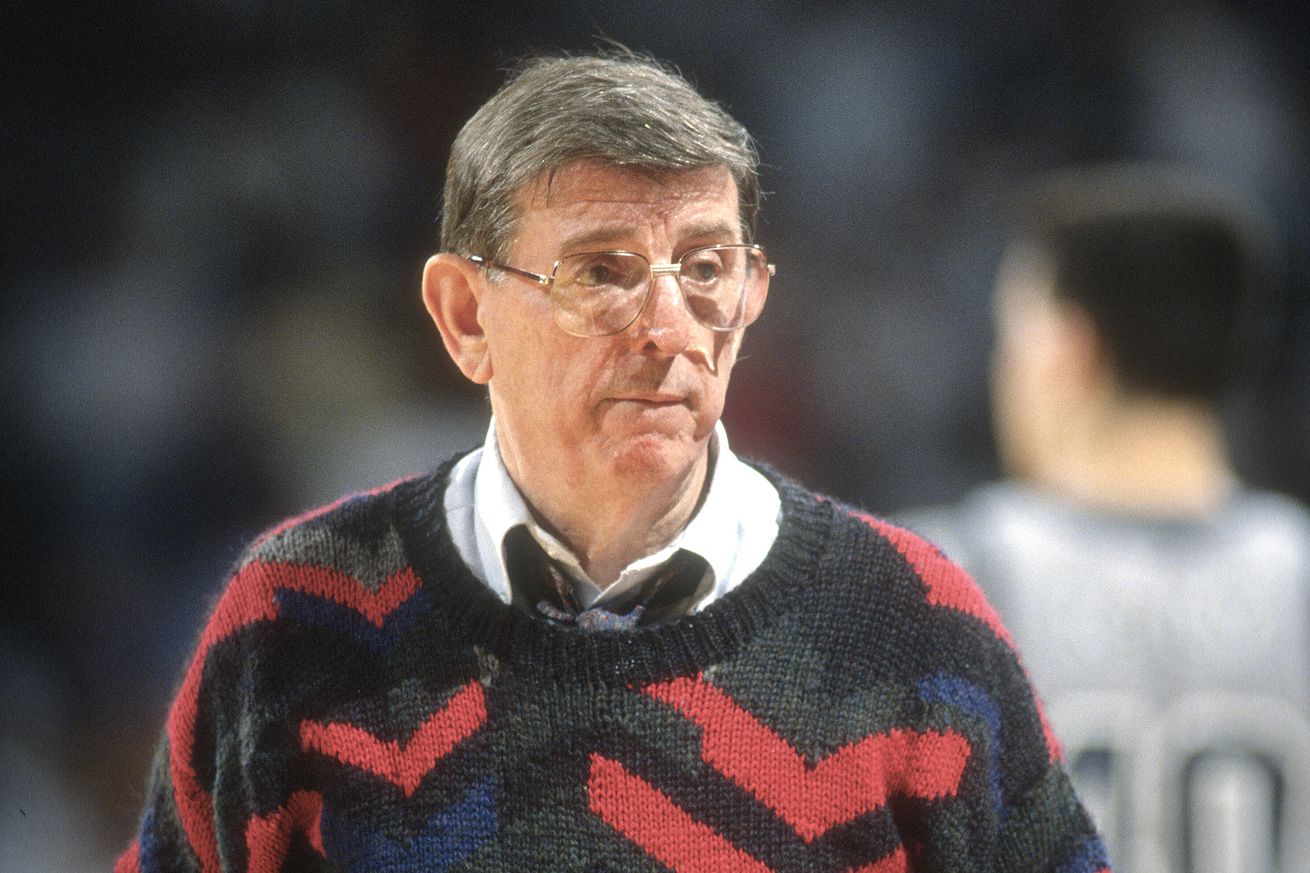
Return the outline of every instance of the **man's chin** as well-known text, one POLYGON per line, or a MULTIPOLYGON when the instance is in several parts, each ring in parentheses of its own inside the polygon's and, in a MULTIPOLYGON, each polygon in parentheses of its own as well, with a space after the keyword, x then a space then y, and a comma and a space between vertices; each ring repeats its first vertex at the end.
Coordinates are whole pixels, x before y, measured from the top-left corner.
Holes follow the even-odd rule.
POLYGON ((654 484, 685 476, 695 466, 699 453, 705 451, 704 443, 698 445, 684 435, 672 435, 655 432, 629 437, 621 441, 615 448, 612 458, 612 470, 617 475, 632 479, 640 479, 654 484))

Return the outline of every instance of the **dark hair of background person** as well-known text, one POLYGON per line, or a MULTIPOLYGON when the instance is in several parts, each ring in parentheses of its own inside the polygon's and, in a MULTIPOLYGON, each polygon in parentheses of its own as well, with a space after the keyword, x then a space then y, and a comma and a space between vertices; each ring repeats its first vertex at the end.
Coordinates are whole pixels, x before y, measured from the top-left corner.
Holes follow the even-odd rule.
POLYGON ((1025 191, 1017 204, 1014 247, 1047 269, 1055 298, 1078 306, 1091 320, 1107 348, 1118 386, 1125 391, 1218 404, 1250 365, 1254 329, 1253 318, 1270 285, 1276 261, 1258 212, 1213 184, 1181 169, 1141 165, 1086 168, 1060 173, 1025 191))

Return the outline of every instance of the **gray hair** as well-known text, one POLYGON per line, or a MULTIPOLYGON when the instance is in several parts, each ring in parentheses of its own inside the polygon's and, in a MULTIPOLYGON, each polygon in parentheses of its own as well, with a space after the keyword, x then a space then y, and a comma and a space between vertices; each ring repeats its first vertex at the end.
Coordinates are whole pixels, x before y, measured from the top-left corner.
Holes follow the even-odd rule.
POLYGON ((609 164, 659 172, 725 166, 738 187, 740 220, 744 239, 752 241, 759 206, 758 157, 751 135, 719 106, 699 94, 679 73, 653 59, 629 52, 614 52, 583 56, 543 57, 526 61, 465 125, 452 144, 445 180, 441 243, 443 251, 505 259, 518 216, 516 198, 526 186, 576 160, 594 159, 609 164))

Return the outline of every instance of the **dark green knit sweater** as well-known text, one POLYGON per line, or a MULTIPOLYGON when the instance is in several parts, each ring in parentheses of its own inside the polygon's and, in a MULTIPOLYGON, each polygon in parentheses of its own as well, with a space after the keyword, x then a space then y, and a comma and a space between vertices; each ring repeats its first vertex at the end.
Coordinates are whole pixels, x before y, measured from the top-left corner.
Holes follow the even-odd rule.
POLYGON ((243 557, 205 628, 170 714, 139 835, 119 862, 118 871, 655 871, 1096 871, 1108 866, 1100 842, 1074 796, 1006 632, 969 578, 917 537, 772 476, 784 500, 779 537, 765 562, 746 582, 698 614, 634 632, 590 632, 545 623, 499 602, 460 561, 446 529, 441 505, 450 463, 435 473, 340 502, 268 532, 243 557))

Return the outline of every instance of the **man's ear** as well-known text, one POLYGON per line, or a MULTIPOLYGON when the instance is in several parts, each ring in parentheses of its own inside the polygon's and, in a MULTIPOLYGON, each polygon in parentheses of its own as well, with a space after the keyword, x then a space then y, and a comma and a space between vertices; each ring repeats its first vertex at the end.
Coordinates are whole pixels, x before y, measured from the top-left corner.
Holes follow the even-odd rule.
POLYGON ((1088 390, 1099 384, 1111 374, 1112 367, 1104 344, 1092 318, 1082 307, 1076 304, 1067 303, 1060 306, 1061 355, 1060 366, 1065 375, 1076 382, 1081 390, 1088 390))
POLYGON ((464 258, 448 253, 441 253, 429 258, 423 270, 422 295, 427 310, 441 335, 444 345, 452 359, 468 379, 479 384, 486 384, 492 377, 492 364, 486 336, 479 319, 480 294, 484 287, 484 280, 478 268, 464 258))

